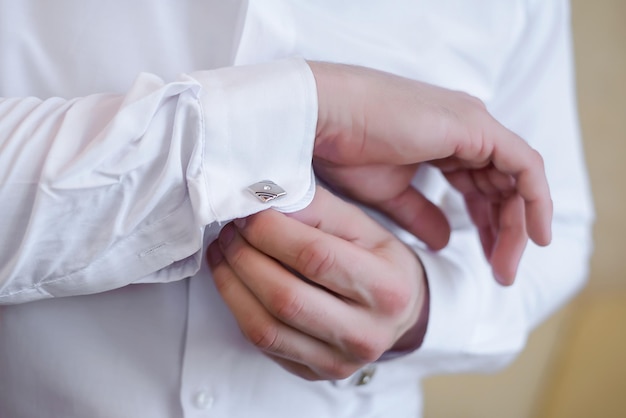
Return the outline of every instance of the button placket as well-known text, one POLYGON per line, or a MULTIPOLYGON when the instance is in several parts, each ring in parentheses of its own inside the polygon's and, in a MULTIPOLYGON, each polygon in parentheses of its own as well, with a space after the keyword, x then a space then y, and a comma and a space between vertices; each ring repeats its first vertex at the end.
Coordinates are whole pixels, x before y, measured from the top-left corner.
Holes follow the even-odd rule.
POLYGON ((202 388, 195 392, 192 397, 192 403, 194 407, 200 410, 208 410, 213 406, 214 402, 214 398, 210 390, 206 389, 207 388, 202 388))
MULTIPOLYGON (((218 409, 219 383, 214 380, 214 376, 219 375, 220 371, 212 360, 217 354, 211 351, 214 347, 211 343, 212 335, 220 335, 218 331, 210 325, 218 326, 219 322, 212 322, 208 323, 203 319, 212 317, 216 315, 208 310, 212 304, 207 302, 218 296, 210 294, 209 280, 202 280, 190 279, 188 293, 188 314, 186 339, 184 348, 180 398, 182 403, 184 416, 192 418, 206 417, 208 409, 214 412, 218 409)), ((199 276, 209 277, 210 273, 207 266, 203 264, 199 276)), ((205 236, 211 233, 207 228, 205 236)))

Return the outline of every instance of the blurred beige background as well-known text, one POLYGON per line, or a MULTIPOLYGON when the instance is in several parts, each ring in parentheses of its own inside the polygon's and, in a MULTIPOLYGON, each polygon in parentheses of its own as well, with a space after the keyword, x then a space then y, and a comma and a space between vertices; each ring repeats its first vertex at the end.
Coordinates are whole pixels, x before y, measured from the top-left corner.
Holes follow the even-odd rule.
POLYGON ((589 286, 578 298, 532 334, 526 350, 512 366, 497 375, 438 377, 425 382, 426 418, 619 418, 626 417, 626 239, 626 0, 572 0, 572 7, 580 115, 597 213, 595 229, 595 249, 589 286))

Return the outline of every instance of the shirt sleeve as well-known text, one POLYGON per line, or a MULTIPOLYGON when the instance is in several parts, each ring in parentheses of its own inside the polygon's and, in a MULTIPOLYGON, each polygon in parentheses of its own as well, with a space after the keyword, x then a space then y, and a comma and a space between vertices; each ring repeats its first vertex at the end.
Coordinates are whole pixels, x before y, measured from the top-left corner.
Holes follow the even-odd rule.
POLYGON ((305 60, 294 58, 271 63, 190 73, 169 84, 151 74, 141 74, 126 95, 99 94, 75 99, 0 98, 0 290, 0 304, 19 303, 43 298, 101 292, 136 282, 165 282, 192 276, 200 267, 203 230, 206 225, 252 214, 269 207, 285 211, 300 210, 311 201, 314 189, 311 161, 317 118, 317 95, 313 76, 305 60), (262 180, 272 180, 288 193, 266 205, 245 190, 249 185, 262 180))
MULTIPOLYGON (((437 373, 491 371, 507 364, 524 348, 528 332, 577 293, 586 281, 591 250, 591 230, 593 210, 579 132, 575 100, 568 2, 564 1, 538 1, 526 3, 527 9, 510 57, 501 71, 495 99, 488 103, 490 110, 502 123, 528 140, 543 155, 554 204, 553 241, 548 247, 541 248, 529 243, 522 259, 515 285, 503 288, 495 282, 489 265, 483 255, 477 233, 466 213, 462 197, 445 184, 432 198, 439 198, 452 224, 453 232, 449 246, 440 252, 430 252, 408 234, 400 232, 401 238, 416 250, 425 268, 430 290, 430 314, 428 327, 422 347, 411 354, 395 360, 381 363, 379 367, 395 375, 405 375, 414 380, 416 372, 421 376, 437 373)), ((441 174, 432 169, 421 172, 417 180, 443 184, 441 174)))

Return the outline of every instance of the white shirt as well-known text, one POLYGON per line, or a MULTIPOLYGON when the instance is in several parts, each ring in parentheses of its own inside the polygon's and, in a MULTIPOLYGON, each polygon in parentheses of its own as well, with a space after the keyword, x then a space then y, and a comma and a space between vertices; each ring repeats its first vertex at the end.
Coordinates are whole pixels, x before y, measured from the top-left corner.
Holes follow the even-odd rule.
POLYGON ((0 304, 0 417, 416 417, 421 409, 419 379, 433 373, 491 370, 506 364, 523 348, 527 333, 584 285, 590 249, 591 202, 578 131, 573 83, 568 4, 563 0, 541 0, 303 1, 86 1, 0 0, 0 304), (285 212, 305 207, 312 197, 311 155, 317 112, 314 78, 302 58, 359 64, 471 93, 481 98, 500 121, 529 141, 544 156, 555 207, 552 244, 546 249, 528 245, 515 286, 505 289, 495 283, 461 199, 433 168, 421 168, 414 184, 445 209, 454 229, 450 245, 439 253, 428 252, 420 241, 377 217, 417 252, 427 271, 431 296, 430 319, 423 347, 411 354, 378 364, 369 384, 355 385, 362 375, 339 382, 307 382, 284 371, 246 342, 214 287, 202 253, 224 222, 267 208, 244 190, 250 183, 271 178, 289 192, 274 205, 285 212))

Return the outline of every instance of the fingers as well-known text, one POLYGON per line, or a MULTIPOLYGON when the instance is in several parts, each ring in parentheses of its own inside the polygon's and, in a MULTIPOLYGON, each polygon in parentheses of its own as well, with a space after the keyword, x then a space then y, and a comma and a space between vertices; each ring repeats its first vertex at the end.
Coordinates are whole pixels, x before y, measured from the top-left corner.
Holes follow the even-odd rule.
MULTIPOLYGON (((317 229, 272 210, 265 211, 250 217, 243 228, 238 228, 241 234, 250 245, 296 271, 318 286, 333 293, 340 301, 372 311, 384 317, 394 317, 398 323, 410 321, 407 317, 418 299, 423 283, 423 272, 419 261, 411 251, 385 230, 376 230, 381 227, 355 207, 344 202, 329 194, 336 202, 338 207, 345 206, 346 213, 321 211, 317 216, 338 219, 318 221, 328 230, 317 229), (350 233, 351 221, 358 225, 363 236, 381 234, 381 240, 377 242, 370 239, 355 239, 350 233), (329 230, 351 237, 352 241, 329 234, 329 230), (358 242, 364 242, 368 247, 361 246, 358 242), (360 220, 361 215, 366 219, 360 220)), ((237 263, 236 269, 243 272, 246 263, 237 263)), ((231 249, 227 249, 224 253, 228 258, 231 249)), ((315 219, 315 215, 309 214, 309 219, 315 219)), ((325 195, 317 194, 315 200, 325 195)), ((265 292, 260 287, 258 293, 265 292)))
POLYGON ((420 192, 409 186, 406 190, 394 198, 372 205, 394 220, 397 224, 423 241, 433 250, 438 250, 443 248, 447 245, 450 235, 450 226, 443 212, 435 205, 423 196, 420 192))
MULTIPOLYGON (((353 371, 359 368, 362 364, 352 359, 348 359, 328 344, 282 321, 281 316, 267 309, 260 299, 247 286, 229 264, 223 260, 215 264, 211 264, 216 287, 225 302, 233 314, 245 338, 262 351, 268 354, 289 370, 303 377, 312 380, 323 379, 335 379, 349 376, 353 371), (306 358, 307 366, 302 365, 306 358)), ((219 251, 217 242, 214 242, 210 251, 219 251)), ((291 278, 285 273, 281 277, 288 280, 291 278)))
MULTIPOLYGON (((371 249, 372 245, 388 238, 388 232, 370 219, 366 214, 343 202, 325 189, 317 187, 317 197, 308 208, 295 213, 286 215, 328 233, 358 244, 371 249), (334 216, 321 216, 324 214, 333 214, 334 216), (369 226, 364 229, 364 224, 369 226)), ((433 250, 439 250, 446 246, 450 235, 450 227, 446 217, 439 208, 408 184, 407 188, 395 197, 370 204, 374 208, 380 210, 405 229, 423 241, 433 250)))
POLYGON ((268 355, 271 359, 278 364, 284 369, 289 372, 306 380, 312 381, 321 380, 322 378, 308 366, 276 356, 268 355))
MULTIPOLYGON (((350 241, 309 226, 278 212, 269 210, 248 218, 245 227, 238 229, 253 246, 271 257, 276 259, 295 270, 308 279, 339 295, 362 304, 370 304, 370 298, 365 290, 376 286, 375 281, 387 275, 378 259, 368 256, 368 250, 358 245, 353 245, 350 241)), ((373 242, 362 239, 371 249, 385 254, 389 251, 384 248, 377 250, 373 242)), ((326 226, 337 227, 333 223, 326 226)), ((363 230, 367 229, 365 224, 363 230)))
POLYGON ((382 72, 359 67, 321 63, 311 63, 311 68, 318 82, 319 112, 318 130, 313 155, 340 166, 355 166, 367 164, 384 164, 403 165, 435 160, 445 160, 445 164, 452 162, 466 168, 481 168, 491 164, 500 172, 515 179, 517 191, 524 201, 527 232, 531 239, 540 245, 547 245, 551 239, 552 204, 542 159, 524 140, 501 124, 489 114, 483 102, 473 96, 382 72))
MULTIPOLYGON (((353 242, 365 248, 372 248, 389 239, 392 235, 376 222, 355 206, 345 202, 322 187, 317 187, 315 197, 308 207, 298 212, 287 214, 286 216, 327 233, 347 241, 353 242)), ((258 215, 262 217, 274 215, 264 213, 258 215)), ((296 225, 290 222, 285 227, 296 225)), ((277 215, 278 222, 282 222, 277 215)))
POLYGON ((499 170, 514 176, 517 184, 517 191, 524 201, 526 222, 528 235, 536 244, 544 246, 549 244, 551 240, 551 227, 553 208, 549 187, 545 175, 545 170, 543 159, 539 153, 527 145, 520 137, 511 143, 504 143, 500 140, 494 147, 493 165, 499 170))
MULTIPOLYGON (((319 288, 310 286, 293 275, 274 260, 251 247, 236 231, 230 243, 224 243, 224 259, 209 257, 216 286, 222 297, 234 315, 245 337, 258 348, 276 358, 284 359, 278 363, 308 379, 340 379, 350 375, 364 364, 374 361, 392 344, 393 335, 388 326, 370 326, 365 334, 358 325, 365 321, 364 311, 319 288), (376 336, 371 338, 365 338, 366 334, 376 336), (245 266, 255 266, 246 270, 245 266)), ((214 242, 209 249, 209 254, 219 250, 214 242)))
MULTIPOLYGON (((441 169, 449 180, 460 171, 472 171, 472 182, 456 182, 455 187, 465 193, 469 191, 464 186, 478 189, 486 195, 500 194, 506 196, 512 193, 518 193, 523 200, 525 208, 523 215, 527 234, 537 245, 549 245, 551 238, 551 227, 553 207, 542 158, 538 152, 533 149, 522 139, 486 114, 486 120, 491 123, 485 123, 479 141, 465 141, 465 145, 459 147, 451 157, 435 162, 435 165, 441 169)), ((455 142, 463 143, 462 138, 455 142)))
POLYGON ((474 193, 465 197, 467 207, 473 222, 477 228, 486 259, 490 262, 494 276, 499 283, 506 286, 513 284, 521 257, 528 240, 524 220, 524 202, 518 194, 508 198, 501 203, 491 203, 481 195, 474 193))
POLYGON ((505 200, 500 206, 498 220, 499 221, 497 238, 493 248, 490 260, 494 273, 498 282, 503 285, 511 285, 514 281, 519 263, 528 240, 526 232, 526 226, 524 222, 519 222, 519 219, 524 220, 524 201, 519 195, 515 195, 505 200))
MULTIPOLYGON (((349 352, 368 359, 382 352, 379 344, 390 343, 413 323, 423 286, 423 273, 416 257, 403 244, 354 206, 344 202, 323 190, 319 190, 310 209, 297 214, 301 219, 317 226, 317 228, 273 210, 264 211, 248 218, 236 228, 231 223, 223 229, 219 237, 221 251, 228 266, 273 317, 323 341, 350 348, 349 352), (372 313, 377 318, 376 323, 392 319, 380 332, 387 338, 378 337, 374 345, 365 342, 357 324, 372 313), (287 266, 307 279, 302 280, 283 267, 287 266), (337 341, 337 335, 343 335, 343 341, 337 341), (345 322, 336 322, 339 317, 345 322)), ((218 259, 210 249, 209 256, 213 266, 218 259)))
POLYGON ((360 368, 364 366, 364 364, 359 363, 346 369, 345 371, 338 368, 329 372, 311 365, 300 363, 269 354, 268 355, 269 357, 283 368, 289 372, 300 377, 310 381, 327 380, 339 380, 344 379, 350 376, 360 368))
POLYGON ((317 175, 331 181, 333 187, 341 192, 382 212, 412 234, 426 243, 431 249, 438 250, 444 247, 449 240, 450 228, 447 220, 440 209, 412 187, 411 182, 417 170, 417 165, 394 166, 390 165, 367 165, 356 167, 337 167, 325 161, 314 159, 314 166, 317 175))
POLYGON ((464 170, 447 173, 447 178, 453 186, 463 193, 469 214, 478 231, 485 256, 490 263, 496 280, 503 285, 509 285, 513 283, 520 260, 528 240, 528 235, 526 226, 525 203, 521 196, 516 192, 512 178, 504 176, 491 167, 479 170, 464 170))
MULTIPOLYGON (((333 316, 345 317, 348 321, 351 317, 351 312, 345 309, 344 304, 338 302, 339 297, 332 295, 320 288, 312 286, 292 274, 277 261, 250 245, 232 225, 228 224, 220 234, 220 246, 228 265, 230 276, 235 276, 247 289, 250 294, 255 296, 264 307, 274 317, 287 324, 297 324, 300 329, 321 339, 328 340, 332 338, 332 332, 328 329, 335 326, 333 316)), ((343 333, 348 330, 338 329, 343 333)))
POLYGON ((494 228, 493 217, 491 214, 490 204, 480 195, 475 193, 465 195, 466 206, 472 220, 478 231, 484 255, 487 260, 490 260, 495 243, 497 234, 496 228, 494 228))
POLYGON ((349 376, 365 364, 373 362, 411 331, 423 312, 425 279, 419 262, 407 248, 358 209, 323 191, 319 191, 309 211, 298 213, 298 220, 270 209, 250 217, 236 227, 231 223, 224 227, 216 243, 209 245, 208 257, 217 289, 234 315, 245 337, 286 369, 307 379, 341 379, 349 376), (294 271, 303 273, 310 280, 302 280, 294 271))
POLYGON ((445 159, 437 164, 443 171, 456 170, 460 167, 478 169, 488 166, 495 167, 489 173, 489 183, 498 185, 498 189, 505 185, 509 176, 515 180, 514 188, 524 201, 525 209, 524 215, 529 237, 539 245, 548 245, 551 239, 551 227, 553 207, 542 157, 520 137, 502 125, 484 110, 474 108, 465 112, 468 117, 460 119, 461 123, 456 122, 451 129, 454 133, 450 142, 457 145, 452 153, 438 157, 445 159))
MULTIPOLYGON (((311 206, 300 213, 288 216, 272 210, 261 212, 246 219, 245 225, 238 221, 240 232, 250 244, 262 252, 278 260, 321 286, 344 297, 369 306, 378 302, 367 290, 375 288, 378 293, 393 285, 395 278, 388 278, 395 262, 407 255, 408 251, 396 238, 356 207, 345 202, 320 188, 311 206)), ((416 266, 407 264, 404 269, 416 266)))

